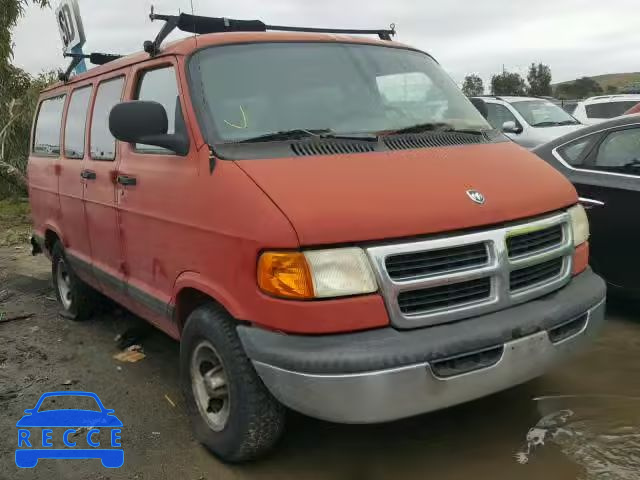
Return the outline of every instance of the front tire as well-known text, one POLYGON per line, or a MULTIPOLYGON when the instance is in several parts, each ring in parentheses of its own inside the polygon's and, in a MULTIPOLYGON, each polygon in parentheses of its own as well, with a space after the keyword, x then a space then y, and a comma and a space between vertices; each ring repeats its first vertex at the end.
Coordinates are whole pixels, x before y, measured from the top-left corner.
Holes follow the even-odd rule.
POLYGON ((73 270, 65 254, 64 249, 60 242, 56 242, 52 250, 52 275, 54 288, 57 299, 62 307, 62 315, 75 321, 80 321, 88 319, 92 314, 95 307, 99 299, 98 293, 91 287, 80 279, 73 270))
POLYGON ((243 349, 235 328, 236 322, 221 308, 212 304, 207 304, 196 309, 189 317, 183 331, 180 350, 180 360, 182 388, 196 439, 224 461, 236 463, 252 460, 269 451, 283 433, 285 420, 285 409, 269 392, 260 379, 243 349))

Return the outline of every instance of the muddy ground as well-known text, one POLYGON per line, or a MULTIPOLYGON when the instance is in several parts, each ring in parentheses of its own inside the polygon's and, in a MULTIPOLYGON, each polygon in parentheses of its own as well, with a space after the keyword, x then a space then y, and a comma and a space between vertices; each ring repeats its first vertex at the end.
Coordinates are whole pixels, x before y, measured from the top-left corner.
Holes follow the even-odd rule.
POLYGON ((594 347, 542 378, 500 394, 448 410, 390 424, 373 426, 346 426, 326 423, 291 414, 287 433, 275 452, 264 460, 245 466, 225 466, 192 439, 178 384, 178 344, 152 328, 141 341, 147 358, 135 363, 121 363, 111 358, 118 350, 114 337, 133 326, 144 325, 140 319, 116 310, 108 311, 85 323, 74 323, 59 317, 50 284, 49 263, 44 257, 31 257, 26 246, 0 248, 0 466, 0 479, 325 479, 486 479, 517 480, 539 479, 632 480, 640 477, 640 308, 636 305, 619 305, 609 309, 607 327, 594 347), (32 408, 42 393, 59 390, 83 390, 97 393, 107 408, 113 408, 124 424, 122 439, 125 455, 124 467, 114 470, 104 469, 98 460, 41 460, 34 470, 18 469, 13 460, 18 437, 15 424, 26 408, 32 408), (23 315, 29 318, 6 321, 23 315))

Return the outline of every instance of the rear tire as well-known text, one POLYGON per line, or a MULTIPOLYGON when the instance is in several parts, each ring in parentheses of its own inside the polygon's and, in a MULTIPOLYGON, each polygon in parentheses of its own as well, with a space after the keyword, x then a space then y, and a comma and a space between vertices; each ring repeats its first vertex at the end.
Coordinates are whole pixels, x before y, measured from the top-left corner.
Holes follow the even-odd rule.
POLYGON ((252 460, 268 452, 282 435, 285 422, 285 409, 267 390, 244 352, 236 331, 236 321, 221 308, 211 303, 195 309, 187 320, 182 336, 180 351, 181 383, 188 411, 191 418, 195 437, 223 461, 237 463, 252 460))
POLYGON ((62 307, 62 315, 74 321, 82 321, 87 319, 91 316, 100 300, 100 295, 91 287, 79 278, 74 271, 68 261, 63 248, 60 242, 56 242, 53 247, 52 252, 52 271, 53 285, 57 299, 62 307))

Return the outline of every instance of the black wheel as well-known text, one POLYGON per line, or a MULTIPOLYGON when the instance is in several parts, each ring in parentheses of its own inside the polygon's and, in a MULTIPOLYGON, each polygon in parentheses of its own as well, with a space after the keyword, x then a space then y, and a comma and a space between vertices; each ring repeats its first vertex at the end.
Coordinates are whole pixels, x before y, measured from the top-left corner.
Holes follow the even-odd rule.
POLYGON ((235 328, 236 322, 222 309, 212 304, 207 304, 196 309, 188 318, 182 334, 180 354, 181 379, 183 392, 191 419, 196 439, 224 461, 236 463, 254 459, 270 450, 280 437, 284 429, 285 409, 269 392, 260 379, 243 349, 235 328))
POLYGON ((80 279, 74 272, 65 255, 64 249, 60 242, 56 242, 52 250, 52 275, 55 294, 63 309, 62 314, 66 317, 76 321, 85 320, 90 317, 100 298, 99 294, 95 290, 80 279))

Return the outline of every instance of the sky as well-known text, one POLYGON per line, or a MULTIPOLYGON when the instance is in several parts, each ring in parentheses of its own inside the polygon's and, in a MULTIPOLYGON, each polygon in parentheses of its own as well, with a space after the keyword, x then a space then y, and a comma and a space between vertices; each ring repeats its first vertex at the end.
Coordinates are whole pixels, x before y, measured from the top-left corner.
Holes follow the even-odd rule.
MULTIPOLYGON (((638 0, 447 0, 192 0, 195 14, 245 19, 259 19, 271 24, 344 28, 384 28, 395 22, 398 33, 397 40, 431 53, 459 85, 468 73, 480 74, 487 86, 492 74, 501 72, 503 68, 525 75, 530 62, 543 62, 551 67, 554 83, 591 75, 640 71, 640 27, 637 22, 638 0)), ((125 54, 141 50, 143 41, 153 38, 163 23, 148 20, 149 8, 153 2, 157 13, 191 12, 191 1, 183 0, 78 0, 87 40, 84 50, 125 54)), ((62 46, 52 9, 29 8, 14 31, 15 54, 14 63, 32 74, 42 71, 66 66, 67 60, 62 58, 62 46)), ((181 33, 174 33, 169 39, 178 38, 181 33)), ((59 0, 51 0, 55 8, 59 0)))

